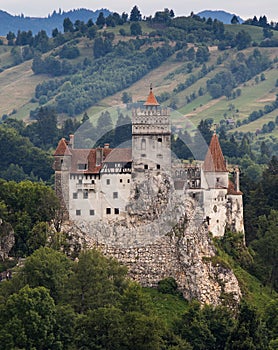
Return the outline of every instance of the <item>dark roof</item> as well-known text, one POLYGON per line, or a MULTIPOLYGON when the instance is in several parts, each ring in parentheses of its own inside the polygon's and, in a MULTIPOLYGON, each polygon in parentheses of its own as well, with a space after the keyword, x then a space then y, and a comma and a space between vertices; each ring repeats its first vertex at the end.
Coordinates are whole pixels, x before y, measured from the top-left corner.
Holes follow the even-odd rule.
POLYGON ((83 173, 98 174, 100 171, 104 163, 125 163, 132 162, 132 148, 118 148, 112 149, 108 147, 92 149, 73 149, 68 147, 68 143, 63 137, 59 142, 56 150, 55 151, 54 156, 71 156, 71 173, 83 173), (99 159, 97 165, 97 152, 102 153, 102 159, 99 159), (87 164, 86 168, 82 169, 82 166, 80 167, 81 164, 87 164))
POLYGON ((59 142, 57 147, 54 153, 54 156, 70 156, 71 154, 70 149, 69 151, 67 140, 66 142, 65 138, 62 138, 59 142))
POLYGON ((207 154, 206 155, 205 160, 203 166, 203 170, 209 172, 227 172, 226 164, 217 135, 215 133, 212 137, 207 154))
POLYGON ((132 161, 132 149, 130 148, 114 148, 116 149, 111 149, 111 151, 107 156, 104 161, 104 163, 113 162, 122 162, 127 163, 132 161))
POLYGON ((244 194, 240 191, 236 191, 235 189, 235 186, 233 182, 229 179, 227 194, 230 195, 241 195, 244 194))

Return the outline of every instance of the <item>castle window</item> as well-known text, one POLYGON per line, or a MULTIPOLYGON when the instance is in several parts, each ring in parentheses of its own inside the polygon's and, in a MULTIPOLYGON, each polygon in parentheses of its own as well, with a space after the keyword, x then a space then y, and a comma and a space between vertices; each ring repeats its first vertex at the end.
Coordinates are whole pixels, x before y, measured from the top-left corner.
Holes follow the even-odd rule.
POLYGON ((77 199, 78 197, 78 195, 76 191, 74 194, 73 192, 73 199, 77 199))
POLYGON ((118 192, 113 192, 113 199, 117 199, 118 197, 118 192))
POLYGON ((110 185, 110 179, 107 179, 106 182, 107 185, 110 185))
POLYGON ((86 170, 87 168, 87 163, 79 163, 78 166, 78 170, 86 170))
POLYGON ((111 213, 111 208, 106 208, 106 214, 110 215, 111 213))
POLYGON ((141 154, 141 157, 146 157, 146 154, 141 154))
POLYGON ((95 181, 93 180, 90 182, 93 184, 95 184, 95 181))
POLYGON ((156 164, 158 165, 156 166, 159 171, 160 168, 160 164, 156 164))
POLYGON ((83 197, 84 199, 88 199, 88 190, 84 190, 83 193, 83 197))
POLYGON ((130 179, 129 180, 128 178, 127 183, 130 183, 130 179))
POLYGON ((123 179, 120 179, 120 183, 124 182, 123 181, 123 179))
POLYGON ((146 149, 146 141, 147 140, 143 139, 141 141, 141 149, 144 150, 146 149))
POLYGON ((119 208, 114 208, 114 214, 118 215, 119 213, 119 208))
POLYGON ((81 184, 82 184, 82 179, 79 179, 78 183, 81 184))
POLYGON ((216 214, 217 211, 217 207, 218 206, 214 205, 213 210, 216 214))
POLYGON ((95 213, 94 209, 91 209, 90 211, 90 215, 93 216, 95 215, 95 213))
POLYGON ((76 216, 81 216, 81 210, 79 209, 77 210, 76 211, 76 216))
POLYGON ((218 176, 216 179, 217 183, 219 183, 220 179, 218 176))
POLYGON ((146 170, 148 169, 148 165, 146 163, 144 166, 145 171, 146 170))
POLYGON ((161 143, 162 142, 162 138, 158 138, 157 141, 161 143))
POLYGON ((61 159, 61 164, 63 164, 63 159, 61 159))

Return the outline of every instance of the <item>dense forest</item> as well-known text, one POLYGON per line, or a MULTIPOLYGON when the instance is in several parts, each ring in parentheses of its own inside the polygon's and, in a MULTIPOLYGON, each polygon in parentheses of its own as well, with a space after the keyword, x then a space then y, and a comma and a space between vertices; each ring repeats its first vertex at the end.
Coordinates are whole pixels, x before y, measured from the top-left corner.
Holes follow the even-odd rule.
MULTIPOLYGON (((182 71, 174 70, 168 78, 173 80, 181 74, 187 76, 176 85, 173 91, 161 92, 157 97, 160 103, 164 102, 175 108, 180 103, 175 97, 201 80, 198 90, 186 95, 187 104, 207 94, 211 100, 223 98, 233 102, 240 97, 244 85, 253 79, 258 86, 265 80, 265 71, 276 67, 277 57, 268 58, 260 48, 267 46, 278 46, 273 34, 278 27, 263 17, 241 25, 237 33, 226 30, 222 22, 197 16, 176 18, 173 10, 158 11, 153 17, 143 19, 138 7, 134 6, 130 14, 99 14, 96 22, 64 19, 63 33, 54 27, 51 38, 42 30, 35 35, 30 31, 9 32, 0 44, 11 48, 12 68, 31 59, 34 75, 48 78, 37 84, 33 98, 36 108, 31 109, 28 120, 16 119, 16 113, 2 115, 0 130, 0 274, 0 350, 23 349, 210 349, 275 350, 278 345, 277 260, 278 238, 278 163, 276 138, 261 139, 255 133, 238 131, 223 119, 202 118, 192 133, 183 125, 172 128, 172 150, 179 159, 193 160, 192 146, 201 134, 208 144, 216 126, 224 156, 230 164, 239 164, 241 171, 241 189, 244 195, 245 236, 227 231, 223 238, 214 240, 217 259, 234 270, 242 291, 243 297, 239 307, 200 305, 197 301, 184 299, 174 279, 170 277, 160 281, 156 289, 144 288, 128 279, 126 268, 113 259, 104 256, 97 250, 82 250, 82 245, 63 232, 61 210, 53 188, 53 152, 60 138, 76 132, 85 122, 89 126, 82 135, 87 147, 93 147, 108 142, 113 147, 130 140, 131 128, 130 115, 118 112, 115 118, 105 109, 92 121, 86 111, 106 97, 120 92, 122 101, 128 107, 133 98, 125 89, 174 56, 175 63, 183 62, 182 71), (255 43, 244 27, 249 25, 265 29, 263 41, 255 43), (208 63, 213 53, 209 48, 212 44, 221 54, 213 64, 208 63), (79 45, 83 39, 87 43, 90 56, 84 58, 79 45), (228 49, 235 50, 231 60, 225 53, 228 49)), ((237 121, 238 126, 247 125, 276 111, 278 106, 277 98, 267 102, 264 109, 252 110, 247 117, 237 121)), ((278 117, 265 123, 262 132, 267 135, 277 128, 278 117)), ((235 109, 231 102, 231 113, 235 109)))

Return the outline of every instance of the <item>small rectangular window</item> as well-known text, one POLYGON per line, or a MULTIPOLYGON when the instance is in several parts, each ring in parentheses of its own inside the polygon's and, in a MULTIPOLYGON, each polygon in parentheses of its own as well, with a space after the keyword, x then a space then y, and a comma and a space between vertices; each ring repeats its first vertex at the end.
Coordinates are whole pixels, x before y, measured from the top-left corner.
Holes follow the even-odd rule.
POLYGON ((88 199, 88 190, 84 190, 83 193, 83 197, 84 199, 88 199))
POLYGON ((129 180, 128 178, 127 183, 130 183, 130 179, 129 180))
POLYGON ((93 180, 92 179, 91 184, 95 184, 95 181, 93 180))
POLYGON ((95 210, 93 209, 90 210, 90 214, 91 216, 95 215, 95 210))
POLYGON ((106 208, 106 214, 109 214, 107 215, 111 214, 111 208, 106 208))
POLYGON ((73 199, 77 199, 78 198, 78 194, 77 193, 73 193, 73 199))
POLYGON ((113 199, 117 199, 118 197, 118 192, 113 192, 113 199))
POLYGON ((157 164, 157 168, 159 171, 160 168, 160 164, 157 164))
POLYGON ((118 215, 119 213, 119 208, 114 208, 114 214, 118 215))
POLYGON ((120 183, 124 182, 123 181, 123 179, 120 179, 120 183))
POLYGON ((144 166, 145 171, 146 170, 148 169, 148 165, 146 163, 144 166))
POLYGON ((110 185, 110 179, 107 179, 106 182, 107 185, 110 185))
POLYGON ((86 170, 87 168, 87 164, 85 163, 79 163, 78 166, 78 170, 86 170))
POLYGON ((81 214, 81 210, 76 210, 76 216, 80 216, 81 214))

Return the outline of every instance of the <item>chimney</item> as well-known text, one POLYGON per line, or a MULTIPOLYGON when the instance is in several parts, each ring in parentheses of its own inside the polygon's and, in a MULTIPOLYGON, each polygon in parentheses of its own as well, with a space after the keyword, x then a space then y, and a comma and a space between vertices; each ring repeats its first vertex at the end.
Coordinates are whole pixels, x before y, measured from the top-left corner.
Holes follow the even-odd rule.
POLYGON ((100 166, 103 160, 103 150, 101 148, 97 148, 99 149, 96 149, 96 166, 100 166))
POLYGON ((239 175, 240 174, 238 166, 236 166, 235 169, 235 188, 236 192, 239 192, 240 190, 239 175))
POLYGON ((105 149, 108 149, 110 145, 109 143, 105 143, 104 146, 105 149))
POLYGON ((74 149, 74 135, 72 134, 69 135, 70 140, 69 141, 68 146, 70 149, 74 149))

